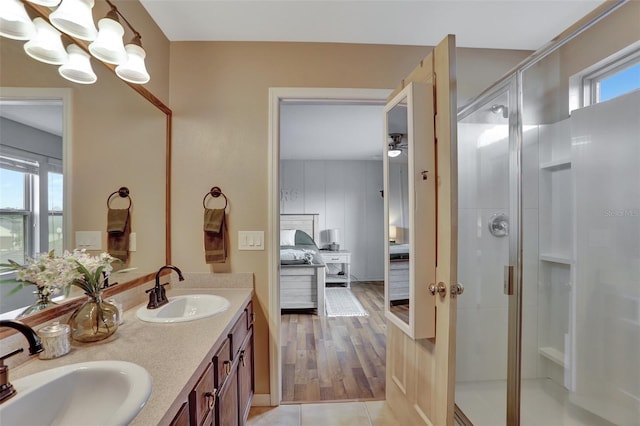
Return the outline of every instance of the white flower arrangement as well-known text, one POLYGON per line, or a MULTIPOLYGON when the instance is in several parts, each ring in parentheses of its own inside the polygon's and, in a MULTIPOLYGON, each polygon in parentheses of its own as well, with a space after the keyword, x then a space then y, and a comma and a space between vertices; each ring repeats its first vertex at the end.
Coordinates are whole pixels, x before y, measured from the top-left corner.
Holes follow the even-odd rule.
POLYGON ((2 283, 19 282, 18 286, 11 290, 8 295, 15 293, 28 285, 35 285, 39 293, 46 297, 50 297, 60 293, 64 289, 65 293, 69 293, 71 284, 81 288, 88 294, 94 294, 100 291, 104 283, 104 277, 109 275, 113 268, 111 264, 119 260, 105 253, 93 256, 84 250, 75 249, 73 252, 65 251, 62 256, 56 257, 53 251, 37 255, 33 258, 28 258, 25 266, 11 260, 5 264, 0 264, 0 272, 16 271, 16 279, 3 280, 2 283))

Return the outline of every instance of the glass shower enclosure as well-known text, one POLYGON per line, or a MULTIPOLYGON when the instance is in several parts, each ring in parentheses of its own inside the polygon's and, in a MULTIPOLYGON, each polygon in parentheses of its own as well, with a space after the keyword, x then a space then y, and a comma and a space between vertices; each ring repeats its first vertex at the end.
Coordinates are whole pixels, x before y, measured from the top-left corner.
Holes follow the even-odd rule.
POLYGON ((640 14, 639 2, 621 2, 603 6, 525 62, 458 113, 458 149, 459 189, 458 212, 459 280, 467 290, 458 303, 456 370, 456 401, 460 422, 478 425, 640 425, 640 90, 633 90, 603 102, 588 101, 584 74, 627 51, 640 50, 640 28, 628 23, 640 14))

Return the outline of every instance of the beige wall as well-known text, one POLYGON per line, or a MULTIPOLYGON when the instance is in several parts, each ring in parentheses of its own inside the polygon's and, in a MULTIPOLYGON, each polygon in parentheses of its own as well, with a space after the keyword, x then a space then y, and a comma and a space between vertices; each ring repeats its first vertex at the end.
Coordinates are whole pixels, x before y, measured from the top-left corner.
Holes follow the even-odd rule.
MULTIPOLYGON (((210 271, 204 261, 202 227, 202 197, 213 185, 220 186, 229 199, 230 258, 227 265, 216 267, 216 271, 251 272, 255 273, 256 309, 258 316, 256 328, 256 393, 269 394, 268 331, 266 323, 268 307, 268 263, 266 251, 237 251, 237 233, 241 230, 267 230, 268 178, 268 88, 273 87, 393 88, 431 51, 430 47, 336 44, 216 42, 176 42, 171 44, 171 79, 170 104, 174 113, 172 193, 172 249, 173 262, 186 272, 210 271)), ((458 84, 461 99, 467 99, 478 93, 527 56, 528 52, 467 49, 459 49, 458 84)))

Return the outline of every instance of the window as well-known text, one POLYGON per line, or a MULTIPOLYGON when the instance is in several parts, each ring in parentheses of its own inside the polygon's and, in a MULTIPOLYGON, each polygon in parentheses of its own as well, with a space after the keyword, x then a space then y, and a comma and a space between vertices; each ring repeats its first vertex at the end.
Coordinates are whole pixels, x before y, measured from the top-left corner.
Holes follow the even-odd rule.
POLYGON ((2 183, 0 187, 0 263, 5 263, 10 259, 23 264, 26 256, 31 254, 33 250, 35 233, 32 231, 35 229, 33 209, 34 205, 34 184, 37 176, 38 164, 34 162, 22 161, 15 158, 0 156, 0 179, 2 183))
POLYGON ((584 103, 585 106, 609 100, 640 88, 640 48, 628 54, 613 60, 609 60, 604 64, 600 65, 596 70, 589 73, 583 77, 584 103))
POLYGON ((0 165, 0 263, 5 263, 10 259, 19 263, 24 263, 27 257, 32 257, 37 253, 47 252, 51 250, 61 253, 63 249, 63 186, 62 163, 59 159, 55 159, 8 147, 1 145, 0 165))

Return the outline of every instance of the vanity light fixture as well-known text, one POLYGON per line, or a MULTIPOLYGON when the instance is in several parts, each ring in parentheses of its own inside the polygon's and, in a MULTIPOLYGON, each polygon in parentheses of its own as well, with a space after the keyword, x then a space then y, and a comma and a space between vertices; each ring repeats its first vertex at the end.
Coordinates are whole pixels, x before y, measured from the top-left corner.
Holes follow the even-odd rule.
POLYGON ((4 0, 0 13, 0 35, 9 38, 17 40, 28 40, 34 35, 35 31, 34 25, 26 11, 23 3, 19 0, 4 0))
POLYGON ((98 23, 99 30, 94 26, 92 10, 96 0, 2 0, 3 4, 0 13, 0 36, 20 40, 28 40, 24 47, 26 53, 34 59, 50 64, 61 65, 58 70, 61 76, 71 81, 82 84, 91 84, 98 80, 91 67, 90 56, 86 53, 87 49, 94 57, 107 64, 114 70, 117 76, 128 83, 141 84, 147 83, 150 78, 145 66, 146 53, 142 46, 141 35, 110 0, 105 0, 111 9, 98 23), (123 40, 125 29, 120 22, 122 19, 133 34, 131 42, 125 46, 123 40), (62 33, 70 37, 71 42, 65 50, 61 37, 62 33), (29 10, 38 16, 32 22, 25 6, 29 6, 29 10), (51 13, 43 7, 54 8, 60 5, 51 13))
POLYGON ((45 63, 57 65, 61 65, 67 62, 69 58, 61 39, 61 33, 42 18, 36 17, 33 22, 35 29, 35 36, 30 40, 24 44, 24 51, 32 58, 45 63))
POLYGON ((66 79, 79 84, 91 84, 98 80, 91 66, 90 59, 90 55, 86 53, 83 49, 74 44, 70 44, 67 48, 69 59, 66 63, 60 66, 58 70, 60 75, 66 79))
POLYGON ((146 54, 141 44, 140 36, 136 35, 132 41, 124 47, 127 54, 127 61, 124 63, 116 67, 116 74, 122 79, 130 83, 141 84, 147 83, 150 79, 150 77, 146 69, 144 61, 146 54))
POLYGON ((94 0, 62 0, 57 9, 49 15, 49 19, 52 25, 63 32, 79 39, 87 41, 93 41, 97 36, 97 30, 93 21, 92 13, 92 9, 94 5, 94 0))
POLYGON ((127 61, 127 54, 123 42, 124 29, 120 23, 118 17, 118 12, 115 6, 111 5, 111 9, 105 17, 99 20, 98 25, 99 30, 96 40, 89 45, 89 50, 94 57, 108 63, 118 65, 127 61))
POLYGON ((59 5, 61 0, 28 0, 32 3, 52 8, 57 6, 59 5))

